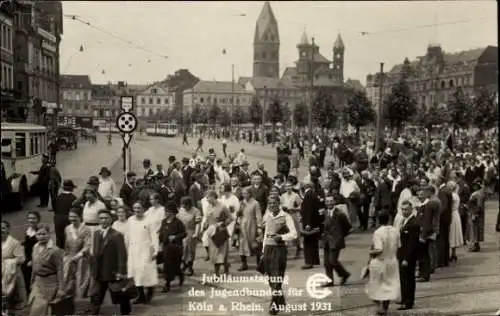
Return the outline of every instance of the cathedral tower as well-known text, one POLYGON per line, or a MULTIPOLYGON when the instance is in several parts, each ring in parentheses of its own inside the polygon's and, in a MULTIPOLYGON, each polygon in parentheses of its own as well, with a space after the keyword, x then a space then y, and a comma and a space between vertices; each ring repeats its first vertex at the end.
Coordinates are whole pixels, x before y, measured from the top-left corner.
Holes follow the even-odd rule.
POLYGON ((342 39, 340 34, 338 34, 337 38, 333 46, 333 69, 335 78, 341 82, 342 84, 344 81, 344 57, 345 47, 342 39))
POLYGON ((255 33, 253 46, 254 50, 253 65, 253 77, 262 77, 279 78, 279 50, 280 44, 278 28, 278 24, 270 5, 269 1, 266 1, 256 23, 255 33))

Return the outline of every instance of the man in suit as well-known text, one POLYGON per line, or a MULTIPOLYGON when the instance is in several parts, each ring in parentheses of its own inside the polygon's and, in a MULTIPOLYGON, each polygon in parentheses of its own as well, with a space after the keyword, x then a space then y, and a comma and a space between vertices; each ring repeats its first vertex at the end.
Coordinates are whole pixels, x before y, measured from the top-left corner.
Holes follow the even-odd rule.
POLYGON ((248 169, 249 167, 249 162, 245 160, 241 163, 241 166, 240 171, 238 175, 241 186, 244 187, 251 185, 251 176, 248 169))
POLYGON ((404 219, 401 228, 400 233, 401 245, 398 251, 398 258, 400 267, 401 303, 402 307, 398 310, 405 310, 412 309, 414 304, 416 284, 415 279, 416 264, 418 256, 419 244, 420 226, 413 205, 408 201, 403 201, 401 208, 401 213, 404 219))
POLYGON ((125 205, 132 209, 132 205, 135 201, 134 192, 134 188, 137 176, 135 172, 129 171, 126 175, 126 179, 123 184, 120 190, 119 195, 119 196, 123 201, 125 205))
POLYGON ((252 185, 250 189, 252 195, 259 204, 262 214, 263 216, 267 208, 268 197, 269 187, 264 184, 263 181, 261 174, 255 171, 252 175, 252 185))
POLYGON ((430 276, 432 272, 431 257, 430 249, 435 241, 435 227, 434 220, 436 216, 440 211, 440 206, 439 202, 431 198, 434 193, 434 188, 431 186, 427 186, 420 190, 417 195, 421 203, 417 217, 420 224, 419 249, 420 247, 419 256, 419 282, 427 282, 430 280, 430 276))
POLYGON ((359 182, 360 192, 361 208, 361 212, 362 218, 360 218, 360 225, 364 232, 368 229, 369 215, 369 210, 376 188, 374 181, 370 179, 368 171, 365 170, 361 172, 361 179, 359 182))
POLYGON ((69 213, 71 209, 74 202, 77 198, 73 193, 73 191, 76 186, 72 180, 64 180, 62 187, 62 191, 59 195, 55 200, 54 205, 54 227, 56 238, 56 244, 58 248, 63 249, 65 248, 65 228, 70 224, 69 219, 69 213))
POLYGON ((375 211, 374 218, 377 218, 377 214, 381 212, 389 212, 391 204, 391 185, 390 181, 385 173, 381 173, 379 178, 377 182, 374 197, 374 207, 375 211))
POLYGON ((350 232, 352 227, 345 213, 335 207, 335 201, 333 196, 329 195, 325 197, 325 205, 326 207, 323 233, 324 247, 324 260, 325 274, 332 280, 322 286, 327 287, 334 286, 333 277, 333 273, 334 269, 341 278, 341 285, 345 284, 349 278, 350 274, 339 261, 341 250, 345 248, 345 238, 350 232))
POLYGON ((441 184, 439 188, 438 195, 441 205, 441 211, 439 221, 439 233, 437 239, 437 261, 438 267, 447 267, 449 263, 450 251, 449 237, 451 221, 452 194, 448 187, 446 186, 445 179, 441 178, 440 180, 441 184))
POLYGON ((152 169, 151 166, 151 161, 148 159, 144 159, 143 162, 144 175, 143 178, 146 183, 150 181, 151 180, 155 173, 152 169))
POLYGON ((195 170, 194 168, 190 166, 189 162, 189 158, 185 157, 183 158, 182 159, 182 172, 183 178, 185 182, 185 186, 186 188, 190 188, 194 181, 193 177, 195 170))
MULTIPOLYGON (((94 231, 92 238, 91 276, 94 281, 94 286, 91 298, 91 315, 99 315, 100 308, 110 284, 127 278, 127 256, 124 239, 122 234, 111 228, 112 220, 110 212, 106 210, 99 211, 100 230, 94 231)), ((120 315, 130 315, 131 311, 130 299, 125 295, 118 295, 116 301, 120 306, 120 315)))
POLYGON ((319 247, 318 242, 321 235, 320 231, 322 223, 319 212, 320 201, 317 194, 313 189, 313 185, 307 182, 304 186, 304 194, 303 201, 301 205, 300 213, 302 220, 302 227, 304 256, 305 264, 302 268, 303 270, 311 269, 316 265, 320 265, 319 252, 319 247))
POLYGON ((51 172, 51 165, 49 160, 49 156, 46 154, 42 154, 42 164, 39 171, 34 171, 30 173, 38 175, 36 186, 38 194, 40 199, 40 203, 37 207, 43 208, 48 206, 49 200, 49 188, 51 172))

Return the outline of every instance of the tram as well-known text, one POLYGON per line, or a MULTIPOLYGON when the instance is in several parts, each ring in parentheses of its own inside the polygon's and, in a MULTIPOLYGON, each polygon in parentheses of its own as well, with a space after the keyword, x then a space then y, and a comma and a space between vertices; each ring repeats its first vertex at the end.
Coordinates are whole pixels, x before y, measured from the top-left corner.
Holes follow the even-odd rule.
POLYGON ((178 127, 176 123, 152 123, 154 124, 149 124, 146 129, 146 134, 149 136, 155 136, 172 137, 176 137, 178 134, 178 127))
POLYGON ((38 176, 32 173, 38 171, 41 165, 43 153, 47 151, 48 137, 48 131, 45 126, 23 123, 16 123, 2 122, 1 127, 1 180, 2 210, 18 210, 22 209, 26 200, 31 192, 31 188, 37 182, 38 176))

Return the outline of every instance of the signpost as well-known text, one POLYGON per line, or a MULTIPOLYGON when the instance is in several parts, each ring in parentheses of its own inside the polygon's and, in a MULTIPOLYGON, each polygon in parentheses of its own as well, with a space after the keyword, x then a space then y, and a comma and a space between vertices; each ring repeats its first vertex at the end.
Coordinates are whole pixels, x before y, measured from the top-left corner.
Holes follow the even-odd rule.
POLYGON ((137 129, 138 123, 137 119, 133 113, 134 106, 133 97, 131 96, 122 96, 120 99, 121 112, 118 116, 116 120, 116 126, 120 132, 124 143, 123 148, 123 169, 126 174, 130 169, 131 157, 129 145, 133 137, 133 132, 137 129))

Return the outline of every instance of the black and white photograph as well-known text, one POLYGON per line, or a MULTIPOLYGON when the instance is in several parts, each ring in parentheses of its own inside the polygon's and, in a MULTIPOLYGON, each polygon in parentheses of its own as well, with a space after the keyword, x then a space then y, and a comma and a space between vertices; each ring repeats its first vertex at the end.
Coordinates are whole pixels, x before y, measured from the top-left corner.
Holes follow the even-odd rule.
POLYGON ((0 202, 2 221, 2 316, 130 315, 207 316, 287 315, 294 316, 356 316, 391 315, 500 316, 500 232, 498 110, 498 3, 494 1, 106 1, 0 0, 1 122, 0 202))

